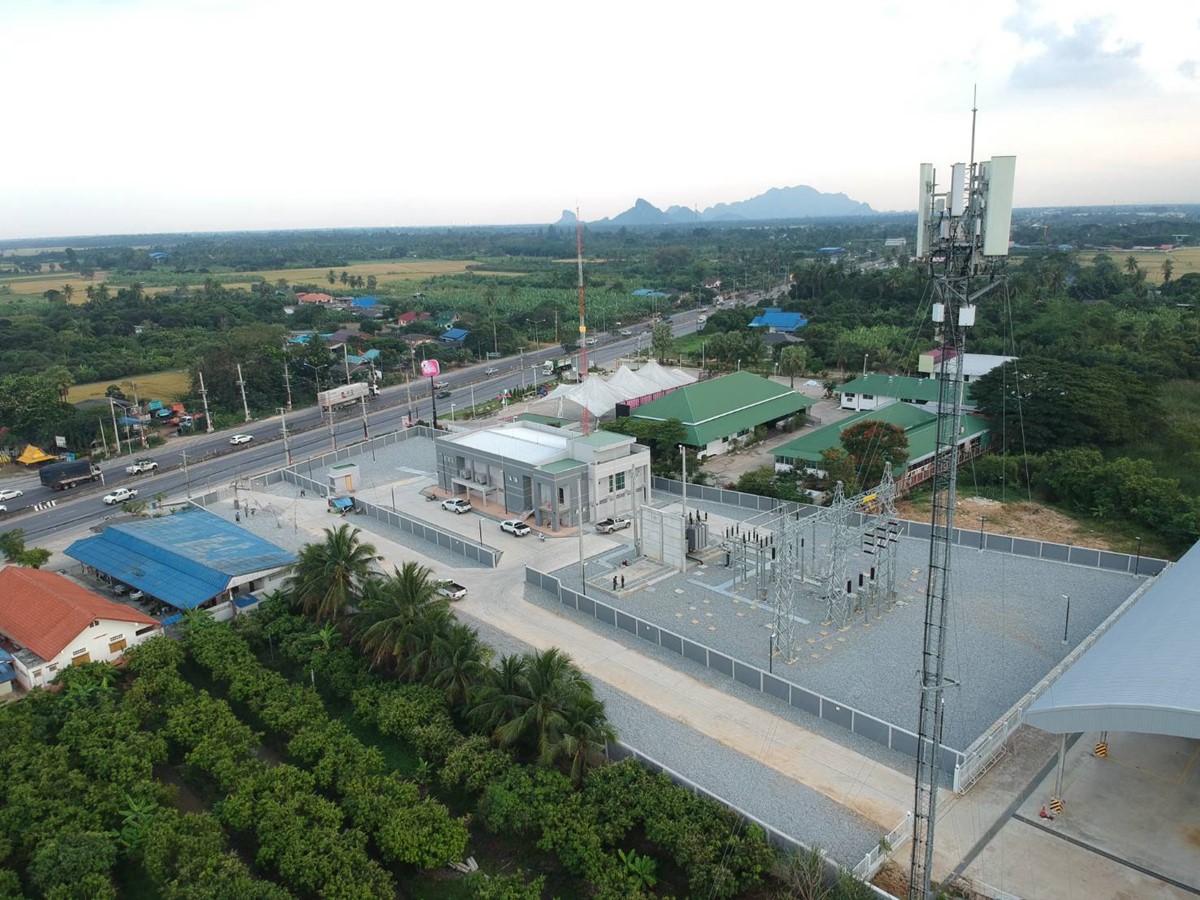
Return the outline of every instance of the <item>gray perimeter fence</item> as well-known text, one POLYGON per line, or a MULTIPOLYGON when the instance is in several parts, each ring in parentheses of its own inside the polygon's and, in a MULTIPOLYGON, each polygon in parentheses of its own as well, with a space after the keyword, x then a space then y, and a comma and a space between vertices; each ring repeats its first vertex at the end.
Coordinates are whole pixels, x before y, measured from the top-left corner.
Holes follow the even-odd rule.
MULTIPOLYGON (((763 829, 770 844, 785 853, 810 853, 812 848, 797 840, 638 750, 621 742, 606 743, 606 755, 610 760, 617 761, 631 758, 650 771, 663 774, 675 784, 696 796, 708 799, 726 808, 739 817, 744 823, 756 825, 763 829)), ((879 900, 897 900, 894 896, 869 883, 868 879, 873 876, 886 856, 882 849, 885 844, 897 846, 895 841, 903 841, 903 830, 911 819, 906 817, 885 839, 851 870, 855 876, 865 881, 879 900)), ((831 883, 837 879, 842 868, 822 851, 818 851, 824 863, 826 876, 831 883)))
MULTIPOLYGON (((357 512, 368 516, 428 542, 486 566, 496 568, 503 551, 448 531, 398 511, 371 504, 359 498, 352 498, 357 512)), ((431 437, 435 432, 424 426, 414 426, 402 431, 391 433, 366 441, 306 461, 302 464, 310 474, 313 467, 322 468, 369 453, 374 447, 387 446, 416 437, 431 437)), ((332 494, 330 486, 298 471, 300 463, 251 478, 251 484, 271 485, 281 483, 288 483, 320 497, 327 498, 332 494)))
MULTIPOLYGON (((952 542, 973 549, 981 549, 1132 574, 1151 576, 1159 574, 1167 564, 1166 560, 1090 548, 1084 548, 1033 539, 955 528, 952 542)), ((688 483, 686 499, 724 504, 759 513, 777 511, 781 514, 799 512, 803 518, 817 513, 821 507, 720 488, 688 483)), ((926 541, 931 535, 930 524, 901 519, 901 535, 926 541)), ((683 485, 679 481, 655 476, 652 480, 652 490, 683 497, 683 485)), ((852 524, 861 524, 863 517, 855 513, 849 518, 852 524)))
MULTIPOLYGON (((794 684, 787 680, 748 664, 566 587, 557 578, 526 566, 526 582, 548 591, 557 598, 559 603, 679 655, 745 685, 891 749, 916 758, 919 737, 914 733, 794 684)), ((953 776, 963 757, 962 753, 944 745, 941 749, 941 767, 948 774, 953 776)))

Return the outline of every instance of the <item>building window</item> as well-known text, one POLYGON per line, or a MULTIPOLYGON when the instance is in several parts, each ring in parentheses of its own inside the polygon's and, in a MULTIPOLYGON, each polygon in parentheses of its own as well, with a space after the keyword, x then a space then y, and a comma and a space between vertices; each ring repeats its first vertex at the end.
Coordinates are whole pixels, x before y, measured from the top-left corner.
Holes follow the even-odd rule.
POLYGON ((867 401, 874 400, 874 395, 864 394, 863 393, 862 398, 863 401, 867 401))
POLYGON ((558 489, 558 502, 560 506, 565 504, 565 495, 564 488, 560 487, 558 489))
POLYGON ((78 655, 73 655, 71 662, 72 666, 79 666, 91 662, 90 654, 86 650, 78 652, 78 655))
POLYGON ((626 473, 620 472, 615 474, 615 483, 617 491, 624 491, 626 484, 626 473))
POLYGON ((108 648, 109 653, 118 653, 126 649, 127 642, 124 636, 110 641, 108 648))
POLYGON ((41 679, 42 675, 42 669, 37 669, 32 671, 31 676, 32 679, 35 680, 41 679))
POLYGON ((56 672, 59 668, 58 664, 50 664, 48 667, 48 672, 52 674, 56 672))
POLYGON ((149 625, 139 629, 135 633, 136 636, 141 636, 151 632, 155 631, 158 626, 153 625, 149 625))

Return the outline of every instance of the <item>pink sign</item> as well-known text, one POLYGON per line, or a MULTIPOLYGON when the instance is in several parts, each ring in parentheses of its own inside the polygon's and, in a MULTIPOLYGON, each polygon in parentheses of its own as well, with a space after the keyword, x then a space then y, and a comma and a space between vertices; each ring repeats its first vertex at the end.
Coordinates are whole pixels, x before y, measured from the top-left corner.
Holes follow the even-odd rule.
POLYGON ((438 361, 434 359, 421 360, 421 374, 425 377, 435 377, 440 375, 440 366, 438 361))

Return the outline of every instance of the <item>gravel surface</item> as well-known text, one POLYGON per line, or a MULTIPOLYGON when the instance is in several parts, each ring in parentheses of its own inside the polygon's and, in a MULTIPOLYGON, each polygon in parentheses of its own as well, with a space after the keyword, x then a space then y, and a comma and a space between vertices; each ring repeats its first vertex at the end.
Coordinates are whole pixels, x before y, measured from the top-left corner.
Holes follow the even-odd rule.
MULTIPOLYGON (((946 674, 961 685, 947 692, 946 744, 963 751, 1134 591, 1143 579, 1103 570, 957 547, 952 558, 951 604, 947 631, 946 674), (1061 644, 1066 608, 1063 595, 1070 596, 1069 643, 1061 644)), ((928 542, 901 538, 897 566, 897 603, 866 625, 861 612, 843 629, 828 623, 826 604, 817 598, 815 587, 804 586, 796 613, 809 623, 797 626, 801 651, 792 661, 777 653, 774 672, 805 688, 914 732, 917 728, 919 672, 923 631, 928 542)), ((766 668, 773 613, 771 603, 754 604, 753 584, 733 583, 733 570, 725 568, 723 554, 706 565, 690 564, 686 575, 661 568, 661 580, 643 579, 614 595, 609 579, 619 561, 611 554, 588 561, 589 592, 627 612, 751 664, 766 668)), ((721 535, 736 511, 703 503, 710 511, 710 534, 721 535)), ((576 591, 580 585, 577 567, 568 565, 553 573, 576 591)), ((878 560, 858 553, 848 572, 854 579, 878 560)), ((817 529, 817 560, 829 538, 828 530, 817 529)), ((595 623, 608 637, 617 632, 613 627, 595 623)), ((668 653, 681 666, 687 661, 668 653)))
MULTIPOLYGON (((818 846, 842 863, 852 867, 879 842, 880 829, 820 794, 784 776, 773 769, 716 742, 605 683, 593 681, 597 696, 605 702, 609 716, 622 741, 809 846, 818 846)), ((483 640, 500 654, 528 652, 530 647, 478 619, 459 613, 460 617, 478 629, 483 640)), ((526 586, 526 599, 543 603, 549 595, 531 586, 526 586)), ((764 748, 771 736, 764 735, 764 748)))

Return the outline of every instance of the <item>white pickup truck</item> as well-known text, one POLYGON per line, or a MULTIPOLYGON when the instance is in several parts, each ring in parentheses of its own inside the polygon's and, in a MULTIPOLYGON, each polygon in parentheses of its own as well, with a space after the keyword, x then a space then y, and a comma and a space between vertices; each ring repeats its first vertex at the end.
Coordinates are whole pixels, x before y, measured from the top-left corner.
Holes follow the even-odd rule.
POLYGON ((127 466, 125 470, 128 475, 139 475, 155 471, 158 467, 158 463, 149 459, 140 459, 127 466))
POLYGON ((622 516, 607 518, 597 522, 596 527, 597 532, 611 534, 618 530, 622 530, 630 527, 632 523, 630 518, 622 516))
POLYGON ((450 600, 455 601, 463 599, 467 593, 467 587, 450 580, 446 580, 441 582, 438 588, 439 592, 450 600))
POLYGON ((139 495, 137 490, 123 487, 119 487, 102 498, 105 505, 114 505, 135 499, 139 495))

